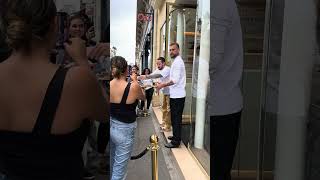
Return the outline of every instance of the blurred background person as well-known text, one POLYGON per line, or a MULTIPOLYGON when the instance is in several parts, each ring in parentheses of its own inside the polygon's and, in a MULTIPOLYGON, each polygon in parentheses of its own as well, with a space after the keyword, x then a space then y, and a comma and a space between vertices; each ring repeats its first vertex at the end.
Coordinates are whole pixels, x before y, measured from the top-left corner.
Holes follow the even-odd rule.
MULTIPOLYGON (((109 49, 107 43, 98 43, 98 44, 94 41, 87 39, 86 34, 86 26, 85 22, 84 15, 78 12, 70 15, 67 20, 68 33, 68 38, 75 38, 75 37, 83 39, 85 41, 87 56, 88 64, 89 62, 91 68, 96 75, 97 76, 103 70, 103 66, 102 62, 108 54, 109 49)), ((98 133, 100 140, 108 141, 107 134, 104 135, 105 138, 103 138, 101 131, 106 133, 108 128, 104 123, 100 128, 96 127, 101 124, 96 125, 93 121, 90 126, 90 133, 88 137, 88 144, 84 148, 83 156, 86 167, 85 172, 84 179, 94 179, 95 177, 92 169, 95 169, 92 166, 94 159, 98 159, 98 154, 100 149, 102 152, 100 144, 106 144, 99 141, 99 150, 98 148, 98 140, 97 135, 98 128, 101 132, 98 133), (92 158, 87 157, 90 151, 92 153, 92 158)), ((75 63, 73 59, 68 56, 68 54, 65 54, 65 61, 68 67, 73 66, 75 63)), ((105 88, 107 87, 102 80, 98 82, 105 88)))
POLYGON ((133 65, 131 69, 131 74, 137 74, 135 75, 139 76, 139 67, 137 65, 133 65))
POLYGON ((131 82, 131 77, 132 75, 139 76, 139 67, 137 65, 133 65, 132 67, 131 65, 131 69, 128 69, 129 74, 128 78, 128 82, 131 82))
POLYGON ((78 12, 78 13, 71 14, 68 20, 69 33, 69 37, 81 37, 82 39, 86 41, 86 46, 88 47, 95 46, 97 43, 91 39, 95 37, 94 27, 90 20, 85 14, 81 13, 78 12))
MULTIPOLYGON (((146 80, 142 80, 142 85, 143 85, 145 89, 146 99, 147 103, 146 110, 150 110, 149 109, 152 99, 154 91, 153 84, 153 83, 152 79, 144 79, 146 80)), ((145 68, 142 72, 142 75, 146 75, 146 76, 151 74, 151 70, 149 68, 145 68)), ((142 110, 144 109, 145 105, 145 101, 141 101, 140 108, 142 110)))

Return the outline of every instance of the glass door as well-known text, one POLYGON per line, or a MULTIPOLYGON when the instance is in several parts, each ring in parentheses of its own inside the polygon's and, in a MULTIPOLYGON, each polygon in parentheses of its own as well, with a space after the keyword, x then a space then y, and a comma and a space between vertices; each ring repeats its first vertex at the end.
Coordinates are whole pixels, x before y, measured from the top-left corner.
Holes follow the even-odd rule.
POLYGON ((243 108, 240 129, 240 134, 232 171, 232 177, 235 179, 242 178, 240 179, 255 180, 259 175, 259 155, 261 139, 260 138, 261 133, 260 129, 261 117, 261 110, 263 82, 263 74, 264 60, 263 56, 265 52, 264 46, 265 34, 265 23, 267 23, 265 14, 266 6, 266 0, 247 0, 245 1, 237 1, 238 10, 239 12, 243 36, 244 52, 243 72, 242 79, 243 108))
POLYGON ((169 44, 173 42, 177 42, 180 47, 180 54, 185 63, 186 73, 186 97, 183 115, 182 130, 182 141, 186 144, 188 144, 190 135, 191 110, 191 97, 193 65, 194 49, 194 44, 195 27, 196 5, 190 5, 167 3, 167 8, 166 35, 166 54, 167 60, 171 65, 171 59, 168 54, 169 44))
POLYGON ((268 32, 265 45, 267 52, 265 55, 264 81, 262 111, 262 125, 260 129, 263 135, 261 137, 260 166, 260 174, 259 178, 265 180, 281 179, 304 180, 315 180, 320 178, 320 163, 319 152, 320 148, 319 121, 320 117, 319 98, 319 51, 317 47, 314 42, 316 31, 319 36, 319 30, 315 24, 317 18, 315 13, 316 1, 311 0, 307 0, 302 4, 297 7, 294 1, 276 0, 270 0, 268 4, 269 22, 266 29, 268 32), (294 45, 300 44, 298 48, 294 45))
POLYGON ((264 57, 265 59, 265 63, 263 75, 264 75, 264 83, 262 91, 261 108, 260 137, 259 156, 259 179, 264 180, 274 180, 275 155, 276 137, 278 106, 279 83, 280 79, 281 48, 282 44, 283 22, 284 0, 279 0, 275 1, 273 0, 271 1, 267 1, 267 7, 266 12, 267 18, 265 29, 265 44, 264 42, 265 53, 264 57))
POLYGON ((210 57, 210 0, 198 0, 198 4, 197 11, 195 17, 195 21, 196 25, 194 37, 194 55, 192 79, 191 110, 191 118, 190 135, 188 147, 190 151, 201 165, 209 177, 210 175, 210 124, 208 114, 206 107, 207 95, 209 84, 209 75, 209 57, 206 57, 207 50, 210 57))

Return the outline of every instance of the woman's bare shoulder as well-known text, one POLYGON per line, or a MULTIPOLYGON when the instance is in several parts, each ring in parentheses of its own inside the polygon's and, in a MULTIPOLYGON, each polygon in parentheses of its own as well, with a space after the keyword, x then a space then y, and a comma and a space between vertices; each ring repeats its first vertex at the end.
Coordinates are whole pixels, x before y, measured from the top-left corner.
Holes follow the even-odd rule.
POLYGON ((79 66, 75 66, 70 68, 67 75, 65 84, 73 89, 78 90, 86 90, 90 91, 90 89, 95 88, 93 87, 97 85, 97 80, 94 73, 87 67, 79 66))
POLYGON ((68 73, 70 78, 75 81, 72 82, 79 82, 79 81, 84 83, 85 82, 89 80, 89 81, 94 80, 96 81, 96 78, 94 74, 90 69, 89 67, 79 66, 74 66, 70 68, 68 73))
POLYGON ((131 83, 131 87, 136 90, 138 90, 140 87, 139 83, 136 81, 132 81, 131 83))

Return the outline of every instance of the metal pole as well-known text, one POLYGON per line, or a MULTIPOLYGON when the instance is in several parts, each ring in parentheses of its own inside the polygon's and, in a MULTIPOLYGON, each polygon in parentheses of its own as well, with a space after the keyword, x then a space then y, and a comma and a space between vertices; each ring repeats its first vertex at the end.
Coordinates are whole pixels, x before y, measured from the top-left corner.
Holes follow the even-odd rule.
POLYGON ((200 39, 200 50, 198 60, 198 66, 197 89, 196 112, 194 143, 194 147, 200 149, 204 149, 204 136, 206 113, 206 99, 208 92, 207 92, 209 81, 209 73, 210 51, 210 1, 206 0, 199 0, 200 13, 197 15, 199 19, 197 20, 201 20, 200 29, 201 27, 200 34, 201 32, 200 39))
MULTIPOLYGON (((169 41, 168 43, 169 39, 168 41, 169 31, 168 33, 169 29, 169 4, 170 3, 166 2, 166 20, 165 35, 165 55, 166 65, 170 65, 167 63, 169 62, 168 59, 168 47, 169 41)), ((171 66, 171 63, 170 64, 171 66)))
POLYGON ((157 135, 153 134, 150 138, 151 148, 150 146, 151 152, 152 169, 152 180, 158 180, 158 151, 159 147, 158 142, 159 140, 157 135))
MULTIPOLYGON (((148 116, 147 103, 147 97, 144 102, 143 109, 143 116, 146 117, 148 116)), ((145 93, 146 95, 146 91, 144 88, 145 93)))

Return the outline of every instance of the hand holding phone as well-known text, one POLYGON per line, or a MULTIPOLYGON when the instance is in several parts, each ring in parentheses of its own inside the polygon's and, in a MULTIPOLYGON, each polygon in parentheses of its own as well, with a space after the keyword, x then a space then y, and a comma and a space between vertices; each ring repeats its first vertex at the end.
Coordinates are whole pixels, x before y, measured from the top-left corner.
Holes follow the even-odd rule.
POLYGON ((88 54, 88 58, 90 59, 94 59, 96 60, 103 56, 104 56, 108 57, 110 53, 110 47, 109 43, 98 43, 88 54))
POLYGON ((91 26, 86 33, 86 36, 88 40, 90 40, 95 37, 95 31, 94 26, 91 26))

